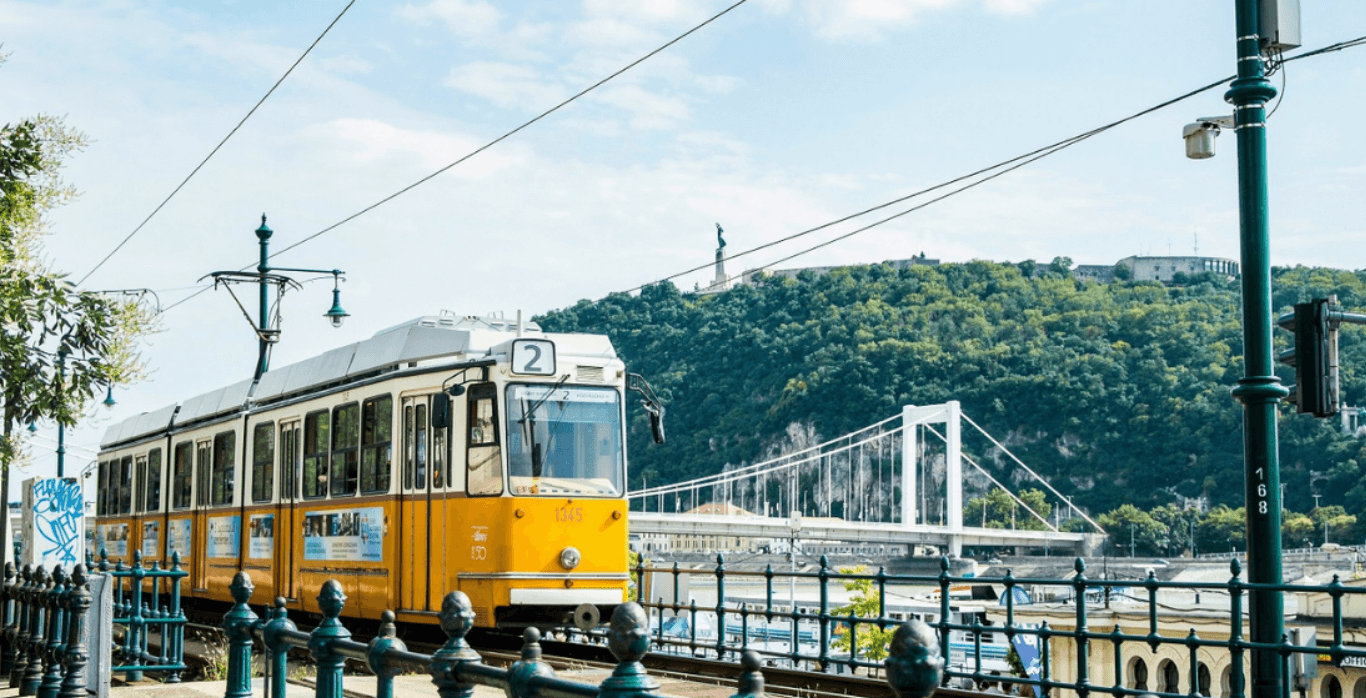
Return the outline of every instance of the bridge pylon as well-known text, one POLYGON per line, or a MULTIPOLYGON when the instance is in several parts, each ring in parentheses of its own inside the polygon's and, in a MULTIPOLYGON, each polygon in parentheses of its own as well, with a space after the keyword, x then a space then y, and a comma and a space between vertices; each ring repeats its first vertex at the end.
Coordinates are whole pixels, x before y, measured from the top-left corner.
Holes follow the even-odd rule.
POLYGON ((924 513, 917 510, 919 495, 919 447, 916 424, 944 424, 946 471, 946 523, 949 530, 949 554, 961 557, 963 524, 961 422, 962 415, 959 401, 949 401, 940 405, 921 406, 907 405, 903 407, 902 420, 903 427, 902 490, 902 525, 908 527, 921 523, 920 518, 924 513))

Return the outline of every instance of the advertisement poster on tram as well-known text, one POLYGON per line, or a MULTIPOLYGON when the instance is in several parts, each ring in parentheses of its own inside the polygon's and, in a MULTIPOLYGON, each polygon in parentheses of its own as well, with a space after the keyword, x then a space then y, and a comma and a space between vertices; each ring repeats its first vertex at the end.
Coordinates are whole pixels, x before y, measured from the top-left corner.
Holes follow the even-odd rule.
POLYGON ((312 512, 306 515, 304 523, 305 546, 304 559, 311 561, 382 561, 383 510, 380 506, 353 510, 312 512))
POLYGON ((167 540, 166 554, 168 562, 173 554, 178 554, 182 564, 190 559, 189 554, 192 543, 192 520, 188 518, 171 520, 168 524, 166 536, 167 540))
POLYGON ((240 553, 240 516, 213 517, 208 519, 207 556, 212 557, 238 557, 240 553))
POLYGON ((110 558, 126 558, 128 553, 127 543, 128 535, 128 524, 107 524, 97 526, 96 537, 96 543, 97 553, 107 554, 110 558))
POLYGON ((274 528, 274 514, 252 515, 249 524, 249 544, 248 557, 255 559, 268 559, 273 556, 274 528))
POLYGON ((142 555, 144 559, 157 559, 160 554, 160 522, 144 522, 143 527, 141 549, 142 555))

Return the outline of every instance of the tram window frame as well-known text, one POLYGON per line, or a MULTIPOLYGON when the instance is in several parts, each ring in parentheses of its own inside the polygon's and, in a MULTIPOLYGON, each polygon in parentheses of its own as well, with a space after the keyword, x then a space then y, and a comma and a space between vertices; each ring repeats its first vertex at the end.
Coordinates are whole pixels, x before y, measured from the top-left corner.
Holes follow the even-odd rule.
POLYGON ((122 515, 130 514, 132 510, 133 462, 132 456, 125 456, 120 459, 118 499, 117 498, 118 513, 122 515))
POLYGON ((303 499, 324 499, 327 495, 327 488, 331 423, 331 411, 324 409, 306 414, 304 420, 302 447, 303 452, 301 482, 303 499), (316 450, 309 450, 319 446, 316 450))
POLYGON ((195 445, 193 441, 184 441, 173 446, 172 461, 172 487, 171 508, 181 510, 190 508, 192 503, 193 465, 195 450, 195 445))
MULTIPOLYGON (((505 492, 500 429, 497 400, 498 394, 497 387, 492 382, 469 387, 468 391, 466 427, 466 492, 469 497, 490 496, 500 496, 505 492), (489 462, 497 467, 497 490, 476 491, 470 486, 477 480, 470 475, 489 462), (489 450, 489 455, 476 464, 472 458, 477 450, 489 450), (488 414, 481 416, 483 403, 489 404, 488 414)), ((485 482, 496 478, 484 478, 485 482)))
POLYGON ((269 502, 272 497, 274 486, 275 441, 275 425, 273 421, 256 424, 253 431, 252 475, 251 494, 253 503, 269 502))
POLYGON ((302 422, 296 418, 286 422, 281 422, 279 426, 278 451, 280 455, 281 487, 280 493, 282 501, 292 501, 300 497, 298 482, 301 476, 300 472, 302 460, 302 422))
POLYGON ((143 510, 147 512, 159 512, 162 508, 161 492, 162 476, 162 448, 152 448, 147 455, 147 487, 145 491, 144 506, 143 510))
POLYGON ((98 462, 97 479, 97 487, 96 491, 97 495, 97 516, 104 516, 107 512, 108 500, 109 498, 106 490, 108 477, 108 460, 98 462))
POLYGON ((212 464, 212 439, 204 439, 195 443, 195 468, 194 499, 196 508, 207 506, 208 502, 210 476, 212 464))
POLYGON ((366 399, 363 404, 361 418, 360 490, 364 494, 388 493, 392 480, 393 398, 390 394, 366 399))
POLYGON ((213 438, 213 467, 211 477, 211 490, 209 500, 211 506, 233 505, 235 490, 236 453, 235 446, 235 431, 227 431, 216 434, 213 438))
POLYGON ((139 513, 144 511, 144 498, 143 493, 145 493, 147 472, 147 457, 145 453, 134 457, 134 472, 133 507, 134 511, 139 513))
POLYGON ((351 402, 333 408, 331 438, 332 443, 329 484, 331 497, 346 497, 355 496, 359 485, 359 451, 361 415, 359 402, 351 402))

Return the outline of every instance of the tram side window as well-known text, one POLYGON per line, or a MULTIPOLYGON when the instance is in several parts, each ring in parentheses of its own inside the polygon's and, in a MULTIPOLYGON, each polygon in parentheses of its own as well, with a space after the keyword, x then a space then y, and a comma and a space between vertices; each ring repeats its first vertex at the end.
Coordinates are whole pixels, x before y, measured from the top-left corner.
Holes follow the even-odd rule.
POLYGON ((330 486, 332 496, 351 496, 356 493, 359 475, 358 458, 359 426, 359 406, 356 402, 335 408, 333 414, 333 435, 330 486))
POLYGON ((467 459, 467 490, 470 495, 501 495, 503 487, 501 448, 499 444, 497 425, 496 390, 491 384, 472 387, 469 392, 467 459))
POLYGON ((196 445, 195 474, 195 506, 206 506, 208 501, 212 453, 212 441, 204 441, 196 445))
POLYGON ((132 496, 133 464, 131 456, 125 456, 120 462, 118 488, 118 514, 131 514, 132 506, 132 496))
POLYGON ((161 448, 151 449, 147 457, 147 475, 144 505, 144 511, 155 512, 161 509, 162 454, 161 448))
POLYGON ((193 446, 192 442, 183 442, 175 446, 173 454, 172 495, 172 507, 176 509, 183 509, 189 507, 191 503, 192 466, 193 446))
POLYGON ((135 510, 141 512, 144 508, 147 473, 147 457, 144 455, 135 457, 135 487, 133 499, 135 510))
POLYGON ((256 425, 253 434, 252 485, 252 502, 266 502, 271 499, 273 490, 274 470, 274 426, 273 421, 256 425))
POLYGON ((405 458, 404 478, 406 487, 424 489, 426 485, 428 458, 427 439, 428 420, 426 403, 419 403, 415 405, 409 404, 404 407, 405 458))
POLYGON ((214 437, 211 505, 223 505, 232 503, 235 480, 235 432, 223 432, 214 437))
POLYGON ((108 473, 108 461, 100 461, 98 464, 97 489, 97 515, 104 516, 107 512, 108 502, 109 498, 107 493, 108 473))
POLYGON ((379 398, 373 398, 365 401, 362 413, 362 429, 360 487, 363 493, 380 493, 389 491, 391 473, 393 400, 389 395, 379 398))
POLYGON ((330 415, 326 410, 309 414, 305 417, 304 438, 304 453, 302 483, 304 498, 321 498, 327 495, 329 433, 330 415))

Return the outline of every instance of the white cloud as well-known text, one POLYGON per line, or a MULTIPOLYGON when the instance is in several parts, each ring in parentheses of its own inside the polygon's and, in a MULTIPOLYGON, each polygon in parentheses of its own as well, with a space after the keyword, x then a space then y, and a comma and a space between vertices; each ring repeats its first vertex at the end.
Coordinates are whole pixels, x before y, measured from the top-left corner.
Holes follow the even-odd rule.
POLYGON ((566 95, 561 87, 547 81, 537 72, 529 68, 505 63, 478 62, 455 67, 445 81, 446 85, 490 100, 503 107, 518 107, 531 111, 544 110, 562 101, 566 95))
POLYGON ((496 31, 501 18, 499 11, 488 3, 477 0, 434 0, 425 6, 405 5, 399 12, 401 17, 414 21, 437 20, 443 22, 456 36, 483 36, 496 31))
POLYGON ((630 112, 632 116, 630 123, 631 128, 639 130, 658 130, 675 128, 690 117, 687 104, 680 98, 661 95, 634 85, 623 85, 607 89, 599 96, 599 100, 630 112))
MULTIPOLYGON (((881 41, 888 33, 914 26, 926 12, 940 11, 977 4, 971 0, 805 0, 803 13, 817 35, 830 40, 881 41)), ((1021 15, 1031 13, 1049 0, 981 0, 981 6, 988 13, 1002 15, 1021 15)), ((769 11, 783 11, 781 6, 769 5, 769 11)))
MULTIPOLYGON (((317 151, 336 161, 344 162, 349 166, 368 166, 377 161, 409 162, 420 166, 423 174, 452 162, 482 145, 482 140, 470 136, 442 131, 430 131, 404 128, 376 119, 342 118, 305 127, 301 132, 304 141, 315 145, 317 151)), ((525 162, 531 156, 524 146, 510 145, 495 151, 482 153, 451 173, 451 177, 476 179, 525 162)))

